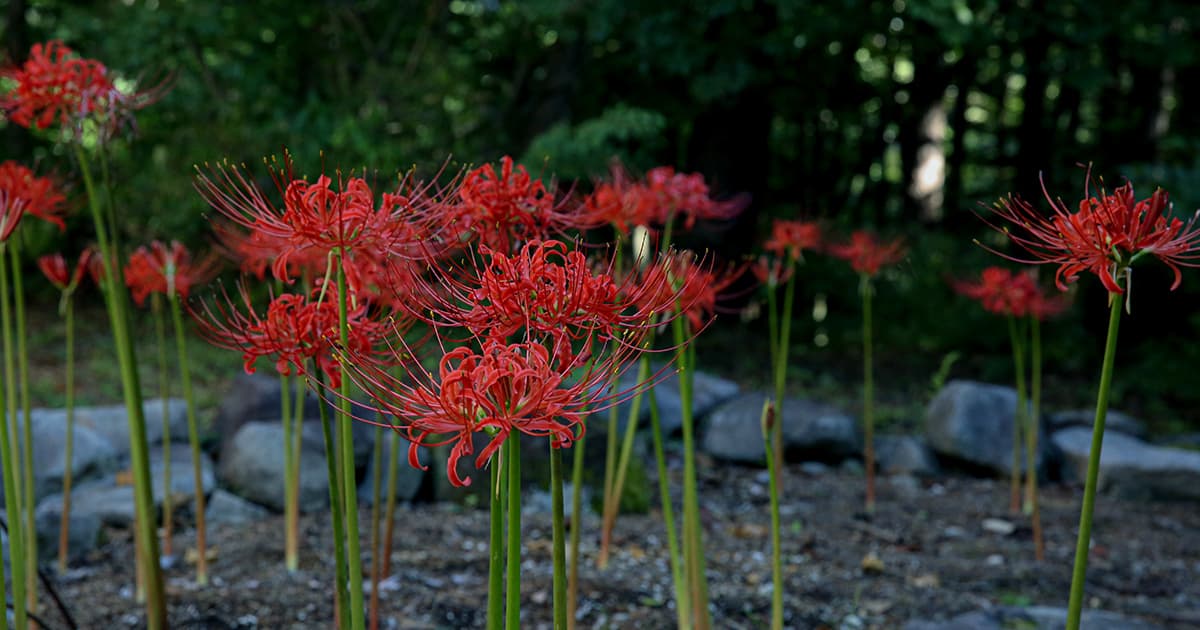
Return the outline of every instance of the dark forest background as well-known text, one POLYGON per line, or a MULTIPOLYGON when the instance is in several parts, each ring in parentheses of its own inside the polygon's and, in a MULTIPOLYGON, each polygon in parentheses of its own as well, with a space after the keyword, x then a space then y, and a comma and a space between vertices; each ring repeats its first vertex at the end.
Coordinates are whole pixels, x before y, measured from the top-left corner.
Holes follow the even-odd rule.
MULTIPOLYGON (((201 201, 190 185, 193 164, 225 158, 252 163, 287 146, 303 163, 369 167, 385 176, 413 165, 432 172, 452 156, 455 166, 515 155, 536 171, 585 188, 617 156, 636 171, 664 163, 705 174, 721 194, 749 193, 753 201, 746 215, 732 225, 707 227, 695 240, 734 260, 753 251, 771 217, 822 217, 835 231, 866 227, 908 238, 912 256, 879 288, 883 382, 889 378, 922 384, 946 374, 1008 381, 1008 341, 1004 326, 952 294, 945 283, 1000 260, 974 244, 975 238, 1003 246, 975 214, 1009 191, 1040 200, 1039 174, 1052 194, 1074 202, 1084 191, 1086 163, 1112 187, 1129 177, 1143 197, 1161 185, 1172 193, 1177 212, 1189 216, 1200 203, 1200 3, 1185 1, 1023 1, 907 0, 876 1, 698 0, 690 2, 534 1, 373 2, 269 0, 254 2, 1 0, 4 50, 11 61, 22 61, 31 43, 54 37, 134 79, 173 72, 174 88, 162 101, 139 114, 139 139, 119 146, 114 162, 131 239, 176 238, 201 247, 211 237, 201 201), (936 376, 953 352, 963 358, 936 376)), ((1188 274, 1181 290, 1168 294, 1169 272, 1147 265, 1138 269, 1132 312, 1122 329, 1115 404, 1143 412, 1170 429, 1200 426, 1200 393, 1192 368, 1200 358, 1200 272, 1188 274)), ((797 292, 798 382, 813 383, 857 359, 857 284, 840 265, 813 256, 797 292)), ((1105 321, 1104 291, 1086 278, 1072 314, 1047 328, 1049 396, 1066 404, 1087 404, 1098 363, 1105 321)), ((71 164, 52 144, 0 122, 4 154, 70 175, 71 164)), ((755 372, 765 361, 729 358, 721 347, 753 347, 717 334, 709 345, 719 372, 755 372)), ((732 339, 760 326, 728 316, 720 332, 732 339)), ((68 235, 86 242, 86 225, 81 221, 68 235)), ((48 234, 45 248, 62 244, 48 234)))

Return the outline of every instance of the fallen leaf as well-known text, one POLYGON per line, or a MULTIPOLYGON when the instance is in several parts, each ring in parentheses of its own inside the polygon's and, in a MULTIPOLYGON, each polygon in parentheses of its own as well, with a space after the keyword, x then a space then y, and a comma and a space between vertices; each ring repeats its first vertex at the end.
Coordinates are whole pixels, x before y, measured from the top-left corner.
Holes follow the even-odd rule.
POLYGON ((931 589, 940 587, 940 579, 935 573, 927 573, 911 577, 910 580, 911 585, 918 588, 922 588, 931 589))
POLYGON ((752 539, 763 538, 767 536, 769 532, 768 528, 764 525, 753 523, 739 523, 730 528, 731 533, 735 538, 752 539))
POLYGON ((131 470, 124 470, 122 471, 118 471, 115 476, 115 483, 119 486, 129 486, 133 485, 133 474, 131 470))
MULTIPOLYGON (((185 554, 185 562, 191 565, 195 565, 199 558, 198 552, 193 546, 192 548, 188 548, 185 554)), ((210 562, 215 561, 218 555, 218 547, 207 547, 205 555, 207 560, 210 562)))
POLYGON ((885 567, 881 558, 873 551, 865 555, 862 559, 860 565, 862 570, 866 573, 875 574, 882 573, 885 567))

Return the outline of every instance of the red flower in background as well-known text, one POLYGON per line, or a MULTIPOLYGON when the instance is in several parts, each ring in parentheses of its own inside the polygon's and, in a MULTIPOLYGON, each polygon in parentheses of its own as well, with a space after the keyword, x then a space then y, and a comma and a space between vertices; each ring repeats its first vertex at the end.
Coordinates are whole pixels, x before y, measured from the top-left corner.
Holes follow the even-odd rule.
POLYGON ((1014 242, 1032 254, 1031 264, 1057 264, 1056 283, 1061 291, 1082 272, 1095 273, 1108 291, 1119 294, 1125 292, 1117 278, 1129 270, 1134 261, 1146 255, 1156 257, 1173 270, 1175 277, 1172 289, 1177 288, 1181 281, 1180 266, 1197 266, 1200 255, 1200 231, 1196 214, 1186 222, 1170 215, 1171 208, 1166 190, 1158 189, 1148 199, 1136 200, 1132 184, 1126 183, 1109 195, 1103 191, 1097 196, 1088 196, 1080 201, 1076 212, 1071 212, 1063 202, 1052 198, 1042 189, 1053 210, 1049 215, 1043 214, 1021 199, 1011 196, 997 203, 994 210, 997 215, 1020 228, 1017 232, 1001 229, 1014 242))
POLYGON ((185 247, 177 241, 172 241, 169 247, 159 241, 153 241, 149 247, 141 246, 131 255, 124 272, 126 285, 130 287, 133 299, 140 306, 144 305, 146 298, 152 293, 175 294, 184 299, 188 297, 193 286, 206 282, 214 276, 217 270, 215 257, 209 256, 195 262, 185 247))
POLYGON ((77 130, 80 122, 87 118, 101 122, 102 139, 112 134, 129 118, 132 112, 157 100, 166 90, 166 80, 148 91, 126 94, 117 89, 106 67, 99 61, 79 57, 59 39, 33 45, 27 61, 23 65, 0 69, 0 77, 10 80, 15 86, 0 98, 0 107, 13 122, 24 127, 46 129, 54 125, 77 130))
POLYGON ((62 217, 66 207, 66 197, 50 178, 36 176, 31 169, 11 160, 0 163, 0 234, 0 241, 5 241, 17 227, 23 215, 27 213, 57 225, 61 229, 65 227, 62 217))
POLYGON ((872 233, 865 231, 854 231, 849 242, 842 244, 832 244, 828 246, 827 250, 831 255, 847 261, 856 272, 870 276, 875 276, 884 267, 892 265, 902 260, 908 252, 901 239, 885 242, 881 241, 872 233))
MULTIPOLYGON (((245 286, 239 289, 238 305, 227 295, 220 301, 211 305, 205 303, 201 310, 192 312, 200 324, 201 333, 214 345, 243 352, 245 372, 254 373, 256 361, 263 356, 273 358, 279 374, 308 373, 311 359, 327 377, 331 387, 336 388, 341 384, 342 368, 335 351, 338 336, 338 311, 336 289, 328 290, 323 300, 317 299, 320 290, 315 290, 313 298, 292 294, 283 294, 272 299, 263 317, 257 314, 245 286)), ((373 319, 364 301, 352 300, 355 305, 348 313, 349 345, 347 349, 360 361, 377 361, 386 335, 385 326, 373 319)))
POLYGON ((638 299, 658 304, 667 303, 675 305, 681 315, 685 316, 692 332, 701 330, 718 309, 718 297, 735 282, 745 270, 745 267, 732 266, 719 269, 701 263, 693 253, 684 251, 672 255, 661 264, 649 266, 642 272, 640 281, 646 286, 655 288, 657 292, 641 291, 638 299))
POLYGON ((70 291, 77 287, 89 265, 90 260, 93 256, 93 251, 89 248, 82 252, 75 266, 73 274, 69 271, 64 257, 58 253, 45 255, 38 258, 37 263, 38 267, 52 284, 61 291, 70 291))
POLYGON ((1032 304, 1039 292, 1035 283, 1030 275, 1019 272, 1015 273, 1007 269, 993 266, 984 269, 978 282, 956 281, 951 284, 958 293, 977 301, 989 312, 1002 315, 1022 317, 1030 312, 1032 304))
POLYGON ((730 220, 744 209, 746 202, 742 199, 720 202, 713 199, 702 174, 696 173, 678 173, 671 166, 659 166, 647 172, 644 186, 640 192, 642 203, 652 207, 644 212, 656 217, 658 223, 665 224, 676 216, 684 217, 684 229, 691 229, 697 220, 730 220))
POLYGON ((789 257, 794 260, 800 259, 804 250, 814 250, 820 246, 822 233, 819 223, 798 220, 783 220, 777 219, 773 222, 771 235, 764 245, 766 251, 780 257, 789 257))

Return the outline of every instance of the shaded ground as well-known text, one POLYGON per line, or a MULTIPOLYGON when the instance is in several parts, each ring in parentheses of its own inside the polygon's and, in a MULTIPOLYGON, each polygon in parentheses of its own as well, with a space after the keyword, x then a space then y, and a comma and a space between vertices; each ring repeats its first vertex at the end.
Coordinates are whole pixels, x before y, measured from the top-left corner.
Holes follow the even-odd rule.
MULTIPOLYGON (((882 479, 878 511, 870 520, 859 514, 862 478, 851 471, 807 474, 794 465, 788 471, 783 514, 787 625, 796 628, 894 628, 911 618, 943 618, 992 604, 1066 606, 1080 488, 1056 485, 1046 489, 1043 511, 1047 526, 1048 562, 1035 564, 1025 519, 1006 514, 1007 488, 1003 482, 952 477, 934 482, 882 479), (992 534, 981 525, 988 518, 1004 519, 1018 526, 1011 535, 992 534), (864 556, 874 553, 882 563, 881 571, 864 570, 864 556)), ((202 590, 191 584, 189 566, 167 570, 172 628, 331 628, 331 546, 323 514, 302 521, 304 549, 300 572, 287 576, 282 567, 282 521, 278 518, 243 527, 217 527, 209 536, 219 555, 211 566, 213 585, 202 590)), ((1098 502, 1088 587, 1090 605, 1179 628, 1200 627, 1200 511, 1192 504, 1143 504, 1102 497, 1098 502)), ((482 627, 485 602, 487 512, 440 504, 405 508, 398 516, 392 575, 382 590, 383 628, 482 627)), ((754 468, 703 465, 702 490, 715 628, 765 628, 771 595, 765 475, 754 468)), ((615 559, 604 573, 594 569, 596 518, 585 520, 580 602, 581 627, 668 628, 675 622, 661 520, 655 514, 623 517, 617 526, 615 559)), ((140 609, 132 600, 132 553, 127 534, 118 531, 112 542, 58 581, 58 588, 83 628, 140 627, 140 609)), ((524 532, 523 617, 526 627, 550 626, 549 514, 530 510, 524 532)), ((189 531, 176 540, 177 548, 191 543, 189 531)))

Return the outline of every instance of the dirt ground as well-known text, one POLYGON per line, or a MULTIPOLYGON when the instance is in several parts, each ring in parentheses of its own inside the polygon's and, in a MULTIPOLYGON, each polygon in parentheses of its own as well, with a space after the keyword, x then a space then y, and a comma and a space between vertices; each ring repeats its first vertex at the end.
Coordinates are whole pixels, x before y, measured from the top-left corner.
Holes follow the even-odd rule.
MULTIPOLYGON (((944 618, 991 604, 1066 606, 1080 487, 1051 484, 1042 496, 1047 538, 1047 562, 1035 563, 1028 521, 1008 514, 1006 482, 952 476, 937 480, 881 479, 877 512, 869 519, 861 511, 863 478, 853 471, 817 471, 794 464, 787 471, 783 507, 787 626, 794 628, 895 628, 912 618, 944 618), (994 518, 1016 527, 1007 534, 1003 523, 983 523, 994 518)), ((332 549, 325 515, 309 515, 302 520, 303 554, 300 571, 290 576, 283 570, 283 522, 277 517, 248 526, 214 528, 208 537, 217 550, 210 587, 196 588, 186 564, 166 571, 173 628, 332 628, 332 549)), ((1200 627, 1200 512, 1194 504, 1130 503, 1103 495, 1098 502, 1087 590, 1089 605, 1178 628, 1200 627)), ((443 503, 404 507, 398 516, 391 574, 381 587, 382 628, 482 628, 486 600, 487 512, 443 503)), ((770 554, 765 473, 757 469, 709 464, 703 468, 701 488, 714 628, 766 628, 770 601, 770 554)), ((663 525, 656 512, 622 517, 617 526, 615 558, 605 572, 595 569, 598 518, 584 519, 579 626, 587 628, 670 628, 674 622, 663 525)), ((133 600, 132 550, 126 532, 114 532, 110 543, 54 582, 81 628, 141 627, 141 609, 133 600)), ((533 510, 525 517, 522 614, 525 627, 550 627, 550 514, 533 510)), ((62 627, 56 614, 42 607, 53 628, 62 627)), ((191 544, 190 531, 176 539, 177 548, 191 544)))

